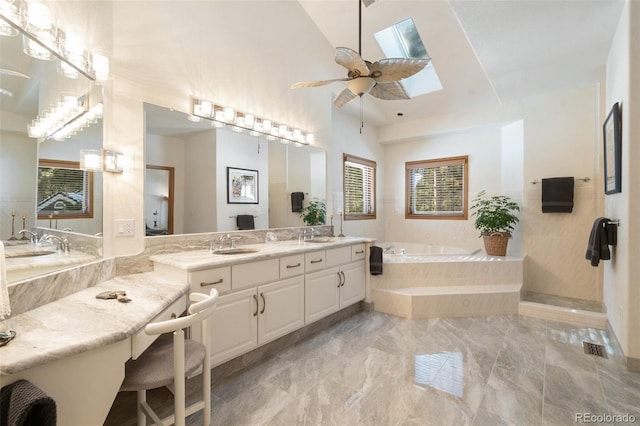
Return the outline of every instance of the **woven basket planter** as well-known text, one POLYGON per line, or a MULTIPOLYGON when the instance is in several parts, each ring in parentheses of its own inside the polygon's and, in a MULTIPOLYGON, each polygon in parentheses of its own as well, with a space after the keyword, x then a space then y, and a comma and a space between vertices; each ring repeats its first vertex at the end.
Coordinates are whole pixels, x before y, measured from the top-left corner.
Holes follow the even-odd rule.
POLYGON ((510 237, 510 233, 500 232, 496 232, 489 235, 483 235, 485 249, 488 255, 497 256, 506 256, 508 241, 510 237))

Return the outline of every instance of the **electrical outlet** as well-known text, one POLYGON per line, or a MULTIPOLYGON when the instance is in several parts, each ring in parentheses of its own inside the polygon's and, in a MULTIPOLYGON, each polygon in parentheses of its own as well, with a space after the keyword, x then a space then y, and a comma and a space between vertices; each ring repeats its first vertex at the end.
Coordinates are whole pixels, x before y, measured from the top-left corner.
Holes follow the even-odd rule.
POLYGON ((132 219, 117 219, 116 222, 116 236, 121 237, 125 237, 134 236, 135 226, 134 227, 135 221, 132 219))

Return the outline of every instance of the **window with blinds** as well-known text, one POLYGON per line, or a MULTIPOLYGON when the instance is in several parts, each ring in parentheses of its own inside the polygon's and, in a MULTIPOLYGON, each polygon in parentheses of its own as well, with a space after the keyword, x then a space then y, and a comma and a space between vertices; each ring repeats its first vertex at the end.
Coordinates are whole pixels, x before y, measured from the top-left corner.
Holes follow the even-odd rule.
POLYGON ((405 163, 406 201, 405 218, 431 219, 467 219, 468 209, 468 193, 467 189, 468 167, 468 156, 456 157, 410 162, 405 163))
POLYGON ((40 159, 38 169, 37 204, 38 219, 46 219, 53 217, 58 219, 73 218, 93 218, 93 172, 79 169, 79 162, 40 159))
POLYGON ((376 162, 346 154, 343 154, 343 183, 344 205, 344 220, 351 220, 376 219, 376 190, 375 186, 376 178, 376 162))

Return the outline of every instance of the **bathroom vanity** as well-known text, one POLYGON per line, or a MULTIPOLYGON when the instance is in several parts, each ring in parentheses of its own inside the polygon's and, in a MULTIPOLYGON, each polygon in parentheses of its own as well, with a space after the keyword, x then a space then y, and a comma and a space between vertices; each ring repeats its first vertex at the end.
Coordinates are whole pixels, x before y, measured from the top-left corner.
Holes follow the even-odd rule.
POLYGON ((365 257, 368 240, 361 238, 346 237, 318 239, 314 242, 283 241, 266 244, 247 245, 239 248, 240 254, 213 254, 206 250, 150 256, 150 260, 154 262, 154 271, 168 277, 188 283, 191 292, 203 292, 215 287, 220 294, 217 307, 212 317, 212 342, 211 365, 215 366, 285 335, 365 298, 365 257))
POLYGON ((323 238, 311 242, 285 241, 247 245, 217 253, 211 253, 207 250, 195 250, 150 256, 155 271, 136 273, 110 278, 53 301, 15 315, 3 321, 3 328, 15 330, 17 335, 7 346, 0 348, 0 387, 22 379, 29 380, 56 400, 59 424, 103 424, 124 377, 124 365, 128 359, 137 358, 152 342, 154 337, 145 335, 144 328, 146 324, 179 315, 186 310, 189 292, 209 293, 212 288, 219 290, 218 306, 212 317, 212 366, 220 364, 303 327, 365 298, 366 258, 368 239, 348 237, 342 238, 323 238), (108 290, 124 290, 132 302, 97 299, 95 295, 108 290))

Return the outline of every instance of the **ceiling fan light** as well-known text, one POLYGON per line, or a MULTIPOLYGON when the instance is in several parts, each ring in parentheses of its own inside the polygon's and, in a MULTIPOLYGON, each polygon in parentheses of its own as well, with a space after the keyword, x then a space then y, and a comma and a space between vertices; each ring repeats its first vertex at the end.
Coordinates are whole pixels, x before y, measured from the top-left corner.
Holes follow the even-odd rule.
POLYGON ((376 82, 373 78, 367 77, 358 77, 348 82, 347 85, 350 91, 358 96, 363 96, 361 95, 368 93, 372 89, 376 82))

